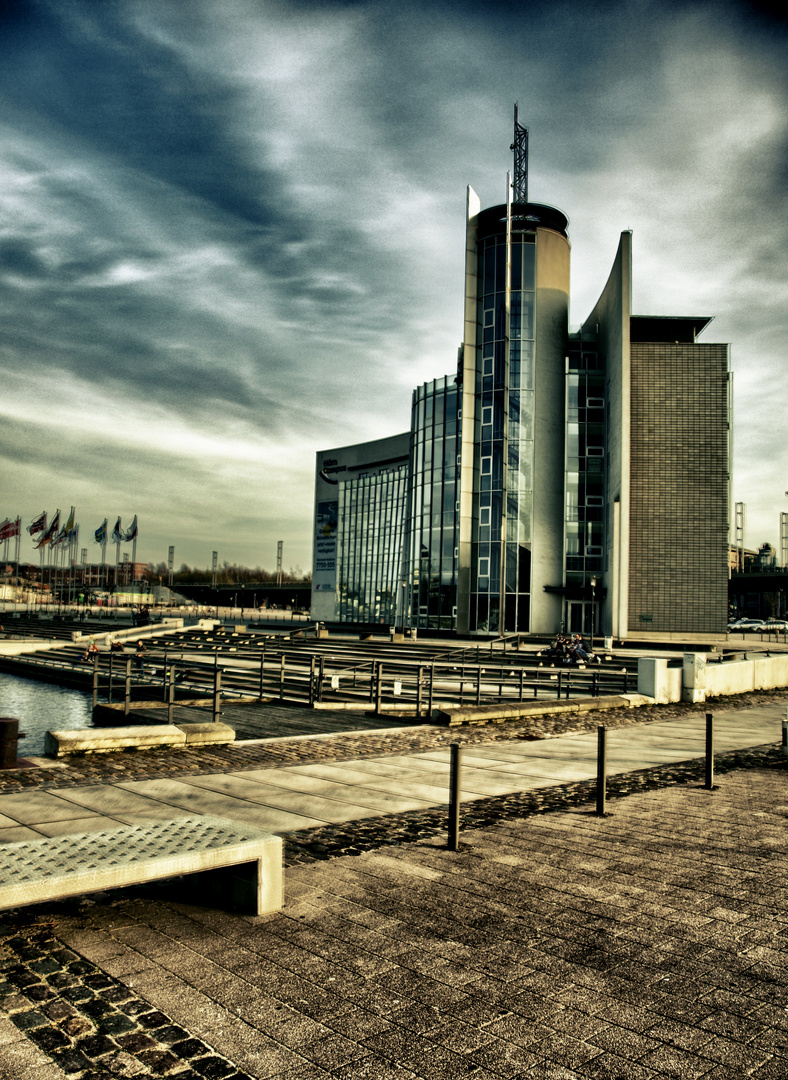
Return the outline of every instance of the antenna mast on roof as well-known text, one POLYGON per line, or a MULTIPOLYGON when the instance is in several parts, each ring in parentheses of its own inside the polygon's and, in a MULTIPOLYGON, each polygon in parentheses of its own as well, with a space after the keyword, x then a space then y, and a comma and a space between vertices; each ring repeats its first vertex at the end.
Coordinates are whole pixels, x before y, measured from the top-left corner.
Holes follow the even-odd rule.
POLYGON ((514 153, 513 201, 519 203, 528 203, 528 130, 518 122, 518 104, 514 103, 514 141, 510 148, 514 153))

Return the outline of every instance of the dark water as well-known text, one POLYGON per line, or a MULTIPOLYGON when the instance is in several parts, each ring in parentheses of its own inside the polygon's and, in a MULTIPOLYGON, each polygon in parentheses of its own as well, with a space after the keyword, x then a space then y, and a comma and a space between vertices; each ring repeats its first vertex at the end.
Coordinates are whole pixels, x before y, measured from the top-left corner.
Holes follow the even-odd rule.
POLYGON ((92 727, 92 694, 57 686, 0 672, 0 716, 18 718, 19 730, 26 733, 26 738, 19 741, 19 757, 44 754, 45 732, 49 730, 67 730, 92 727))

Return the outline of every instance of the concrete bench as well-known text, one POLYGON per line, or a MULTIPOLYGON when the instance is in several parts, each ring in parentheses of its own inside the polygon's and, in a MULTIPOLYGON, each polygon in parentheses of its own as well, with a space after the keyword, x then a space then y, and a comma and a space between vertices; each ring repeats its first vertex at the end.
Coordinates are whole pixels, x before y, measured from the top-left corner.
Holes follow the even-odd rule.
POLYGON ((217 899, 260 915, 280 910, 283 904, 282 839, 224 818, 205 816, 161 821, 151 819, 132 826, 118 826, 91 833, 82 833, 0 845, 0 910, 190 874, 201 875, 190 894, 191 900, 217 899))
MULTIPOLYGON (((58 731, 47 731, 45 737, 45 755, 53 757, 60 757, 74 753, 112 752, 131 748, 146 749, 166 747, 185 747, 197 745, 228 745, 235 740, 235 731, 227 725, 218 722, 205 724, 185 723, 181 725, 157 724, 143 724, 120 727, 104 727, 58 731)), ((99 706, 102 715, 117 715, 123 706, 99 706)))

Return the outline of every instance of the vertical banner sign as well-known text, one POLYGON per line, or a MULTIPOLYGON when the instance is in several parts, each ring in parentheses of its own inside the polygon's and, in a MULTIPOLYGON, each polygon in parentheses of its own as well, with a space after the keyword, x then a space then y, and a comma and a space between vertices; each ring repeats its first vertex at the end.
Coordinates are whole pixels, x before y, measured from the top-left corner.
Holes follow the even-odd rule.
POLYGON ((313 587, 316 592, 335 592, 336 588, 338 501, 317 502, 314 576, 313 587))

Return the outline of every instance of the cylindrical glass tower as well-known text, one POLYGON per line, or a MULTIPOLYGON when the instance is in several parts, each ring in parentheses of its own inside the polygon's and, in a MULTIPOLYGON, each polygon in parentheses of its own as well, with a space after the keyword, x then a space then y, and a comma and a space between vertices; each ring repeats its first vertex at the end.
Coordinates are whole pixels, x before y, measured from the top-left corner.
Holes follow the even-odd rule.
POLYGON ((479 211, 477 199, 469 194, 468 231, 466 247, 466 305, 465 338, 460 361, 462 413, 458 630, 478 633, 552 630, 560 621, 560 589, 563 579, 564 372, 568 330, 569 252, 566 217, 554 208, 531 203, 506 204, 479 211), (546 586, 558 586, 557 593, 545 592, 546 586))

